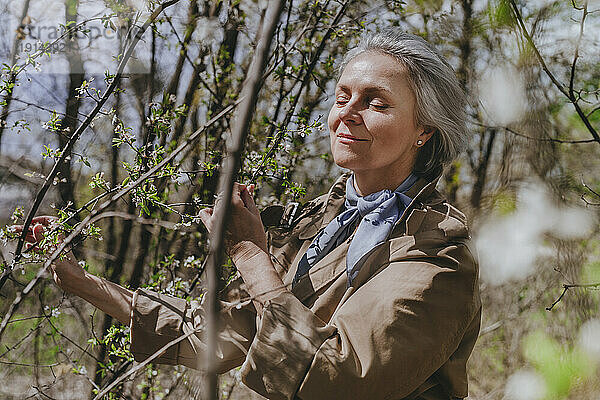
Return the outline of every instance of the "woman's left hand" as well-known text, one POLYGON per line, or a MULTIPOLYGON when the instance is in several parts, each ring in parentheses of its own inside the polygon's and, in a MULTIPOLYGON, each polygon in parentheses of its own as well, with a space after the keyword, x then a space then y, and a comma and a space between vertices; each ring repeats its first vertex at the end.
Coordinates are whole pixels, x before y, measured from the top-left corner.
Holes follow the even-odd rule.
MULTIPOLYGON (((231 217, 227 226, 225 238, 225 244, 226 250, 236 267, 242 278, 258 312, 262 309, 264 302, 276 297, 286 289, 271 260, 268 251, 266 235, 261 220, 259 211, 252 198, 254 185, 244 185, 235 183, 233 188, 232 197, 231 217)), ((222 205, 222 198, 218 198, 214 209, 210 208, 201 210, 200 217, 209 232, 213 230, 214 216, 222 205)))
MULTIPOLYGON (((227 254, 231 257, 234 262, 241 261, 251 258, 259 252, 267 253, 267 241, 259 210, 253 200, 254 185, 246 185, 234 183, 231 202, 231 216, 226 229, 225 245, 227 254)), ((222 197, 218 197, 214 208, 208 208, 201 210, 199 216, 209 232, 211 232, 214 224, 214 217, 219 207, 222 207, 222 197)))

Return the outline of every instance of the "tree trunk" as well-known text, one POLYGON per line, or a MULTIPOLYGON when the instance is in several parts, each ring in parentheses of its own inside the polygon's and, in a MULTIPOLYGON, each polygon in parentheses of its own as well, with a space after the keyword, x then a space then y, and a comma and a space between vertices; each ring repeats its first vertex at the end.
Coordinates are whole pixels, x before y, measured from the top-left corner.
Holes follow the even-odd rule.
MULTIPOLYGON (((77 90, 83 84, 84 76, 84 71, 76 33, 72 33, 66 38, 67 48, 67 58, 69 66, 69 84, 66 103, 65 115, 59 124, 63 133, 58 135, 60 148, 64 148, 70 137, 78 126, 78 115, 81 102, 77 90)), ((77 209, 72 171, 72 158, 68 156, 64 163, 59 164, 59 182, 57 186, 63 205, 70 204, 69 209, 73 210, 77 209)), ((77 23, 77 16, 79 0, 67 0, 65 4, 65 17, 67 27, 77 23)), ((79 221, 78 216, 74 217, 79 221)))

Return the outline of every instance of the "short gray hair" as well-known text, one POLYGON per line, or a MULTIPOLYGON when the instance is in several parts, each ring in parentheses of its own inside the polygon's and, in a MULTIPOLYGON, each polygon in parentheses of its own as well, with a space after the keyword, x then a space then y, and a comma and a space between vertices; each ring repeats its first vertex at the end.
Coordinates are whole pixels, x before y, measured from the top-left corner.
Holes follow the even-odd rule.
POLYGON ((402 31, 396 28, 388 28, 378 33, 372 34, 362 39, 358 45, 347 53, 340 68, 340 74, 350 60, 362 53, 371 51, 383 53, 394 57, 407 69, 410 85, 416 98, 415 121, 418 126, 435 128, 436 132, 419 151, 413 172, 419 175, 432 176, 438 174, 457 157, 466 144, 467 131, 466 126, 466 97, 453 69, 443 57, 427 42, 422 38, 402 31))

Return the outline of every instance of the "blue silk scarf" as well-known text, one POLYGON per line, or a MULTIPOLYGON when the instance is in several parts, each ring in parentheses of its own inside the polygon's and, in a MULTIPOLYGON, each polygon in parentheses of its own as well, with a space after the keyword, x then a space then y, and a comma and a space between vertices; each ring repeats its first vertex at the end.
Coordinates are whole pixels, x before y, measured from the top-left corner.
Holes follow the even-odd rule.
POLYGON ((358 227, 347 252, 346 261, 348 284, 351 285, 353 280, 358 274, 362 265, 363 257, 375 247, 386 240, 401 215, 412 200, 404 193, 419 179, 411 173, 395 191, 385 189, 381 191, 364 196, 359 196, 354 187, 354 175, 350 176, 346 183, 345 211, 337 216, 317 235, 300 261, 293 282, 293 286, 319 261, 340 244, 350 237, 358 222, 358 227))

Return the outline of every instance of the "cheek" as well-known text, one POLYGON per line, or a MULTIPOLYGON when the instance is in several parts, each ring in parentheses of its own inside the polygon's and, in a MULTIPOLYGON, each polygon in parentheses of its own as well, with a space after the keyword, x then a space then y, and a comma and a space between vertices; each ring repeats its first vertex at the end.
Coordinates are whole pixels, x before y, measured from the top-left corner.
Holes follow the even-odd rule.
POLYGON ((329 110, 329 114, 327 114, 327 127, 328 125, 330 131, 334 132, 337 128, 341 121, 339 116, 340 114, 340 109, 336 106, 335 102, 329 110))
POLYGON ((331 134, 335 129, 334 125, 337 117, 337 114, 333 108, 333 105, 329 112, 327 122, 330 133, 331 134))
POLYGON ((335 135, 334 133, 336 128, 335 123, 336 118, 334 110, 333 111, 333 107, 328 114, 327 125, 330 138, 330 145, 333 150, 335 135))

